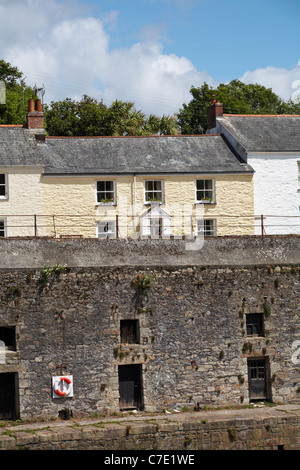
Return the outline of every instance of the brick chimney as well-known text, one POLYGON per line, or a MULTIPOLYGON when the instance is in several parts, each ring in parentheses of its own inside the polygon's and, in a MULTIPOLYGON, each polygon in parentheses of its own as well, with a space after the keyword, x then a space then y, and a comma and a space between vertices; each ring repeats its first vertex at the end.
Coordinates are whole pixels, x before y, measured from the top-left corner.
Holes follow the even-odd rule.
POLYGON ((44 114, 42 110, 41 100, 36 98, 35 103, 33 99, 29 99, 28 104, 27 122, 26 125, 27 128, 32 130, 35 129, 44 129, 44 114))
POLYGON ((223 115, 223 104, 219 102, 216 101, 215 96, 216 95, 212 95, 212 99, 211 104, 208 108, 208 129, 211 129, 216 127, 217 119, 217 117, 222 117, 223 115))

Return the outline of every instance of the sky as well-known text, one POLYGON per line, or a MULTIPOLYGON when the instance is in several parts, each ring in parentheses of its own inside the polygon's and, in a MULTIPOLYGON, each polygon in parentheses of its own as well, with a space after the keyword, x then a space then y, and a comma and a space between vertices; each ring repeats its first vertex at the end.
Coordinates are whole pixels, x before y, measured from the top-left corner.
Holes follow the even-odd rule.
POLYGON ((0 0, 0 58, 18 67, 28 85, 44 88, 43 103, 67 99, 80 100, 84 94, 110 105, 115 99, 133 102, 135 108, 147 114, 172 115, 191 100, 190 86, 200 87, 204 82, 213 87, 238 79, 245 83, 257 83, 271 89, 284 100, 300 97, 300 0, 77 0, 0 0))

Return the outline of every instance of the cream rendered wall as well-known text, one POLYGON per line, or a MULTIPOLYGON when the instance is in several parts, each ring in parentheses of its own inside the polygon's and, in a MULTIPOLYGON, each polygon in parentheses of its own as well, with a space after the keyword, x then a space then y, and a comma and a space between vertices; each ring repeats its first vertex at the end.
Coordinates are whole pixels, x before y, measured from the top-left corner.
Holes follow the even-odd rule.
POLYGON ((6 199, 0 199, 0 219, 6 221, 6 237, 26 237, 35 235, 35 223, 34 214, 40 221, 40 228, 37 235, 43 236, 42 217, 43 212, 42 197, 41 176, 42 168, 10 167, 8 168, 0 168, 0 173, 7 175, 8 192, 6 199))
POLYGON ((135 226, 139 234, 140 226, 140 217, 149 209, 149 205, 144 205, 144 180, 163 180, 164 194, 164 201, 159 207, 172 217, 172 235, 188 235, 195 234, 196 226, 196 219, 202 216, 202 211, 204 207, 204 217, 216 220, 217 235, 237 235, 254 234, 254 219, 253 180, 252 175, 183 175, 146 177, 129 175, 130 176, 80 177, 43 177, 43 207, 47 228, 46 233, 50 236, 73 235, 80 235, 84 237, 97 237, 96 226, 97 222, 103 220, 114 221, 118 215, 119 238, 135 237, 135 226), (195 179, 211 179, 215 181, 216 204, 195 204, 195 179), (96 183, 100 180, 114 180, 116 185, 116 205, 100 205, 96 203, 96 183), (193 225, 193 233, 191 229, 191 221, 193 225))
POLYGON ((110 221, 116 221, 116 215, 120 215, 119 227, 120 229, 120 237, 127 233, 127 220, 124 216, 128 208, 127 200, 130 202, 132 198, 132 177, 121 176, 117 178, 113 176, 99 177, 49 177, 45 176, 42 178, 43 184, 43 205, 48 236, 80 235, 84 237, 97 237, 96 226, 98 222, 103 220, 110 221), (112 180, 116 182, 116 205, 98 204, 96 198, 96 182, 102 180, 112 180))
POLYGON ((145 179, 161 179, 164 183, 164 203, 159 207, 172 216, 172 227, 174 235, 191 235, 191 215, 193 225, 194 235, 196 228, 196 219, 202 217, 202 209, 204 209, 203 218, 216 219, 216 235, 237 235, 254 234, 254 216, 253 179, 252 175, 202 175, 166 176, 152 178, 148 177, 138 177, 136 186, 137 190, 137 210, 141 212, 146 206, 143 205, 143 188, 145 179), (195 181, 198 179, 213 179, 215 186, 215 204, 195 204, 195 181))

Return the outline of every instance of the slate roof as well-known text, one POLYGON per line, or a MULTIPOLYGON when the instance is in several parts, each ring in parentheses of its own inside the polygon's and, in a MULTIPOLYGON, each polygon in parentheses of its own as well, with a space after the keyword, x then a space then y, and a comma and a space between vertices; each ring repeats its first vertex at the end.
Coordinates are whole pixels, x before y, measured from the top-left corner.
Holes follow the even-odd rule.
POLYGON ((0 126, 0 167, 17 166, 43 166, 43 162, 40 154, 38 145, 33 134, 27 129, 20 126, 0 126))
POLYGON ((300 152, 300 115, 276 115, 272 116, 250 115, 228 115, 224 114, 222 118, 218 118, 218 123, 235 138, 236 141, 248 152, 300 152))
POLYGON ((161 136, 139 137, 122 137, 62 138, 50 137, 46 138, 46 143, 40 146, 45 166, 44 173, 48 175, 63 174, 67 175, 92 174, 140 174, 217 173, 252 173, 253 169, 242 161, 228 145, 223 137, 219 135, 204 135, 202 136, 161 136))

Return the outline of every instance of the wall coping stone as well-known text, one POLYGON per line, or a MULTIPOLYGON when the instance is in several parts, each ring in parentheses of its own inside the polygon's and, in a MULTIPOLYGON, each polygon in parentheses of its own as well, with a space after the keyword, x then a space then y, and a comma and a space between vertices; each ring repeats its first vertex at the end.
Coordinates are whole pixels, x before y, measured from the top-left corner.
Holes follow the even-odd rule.
POLYGON ((69 239, 33 238, 6 238, 0 240, 0 269, 40 269, 46 265, 56 265, 58 262, 71 268, 91 268, 124 266, 131 267, 155 267, 220 266, 227 266, 296 265, 300 263, 300 235, 264 236, 211 237, 204 240, 203 247, 199 249, 195 238, 146 240, 122 239, 69 239))

